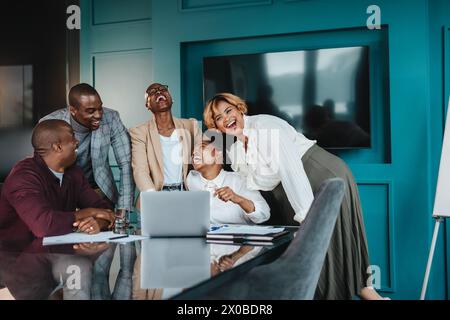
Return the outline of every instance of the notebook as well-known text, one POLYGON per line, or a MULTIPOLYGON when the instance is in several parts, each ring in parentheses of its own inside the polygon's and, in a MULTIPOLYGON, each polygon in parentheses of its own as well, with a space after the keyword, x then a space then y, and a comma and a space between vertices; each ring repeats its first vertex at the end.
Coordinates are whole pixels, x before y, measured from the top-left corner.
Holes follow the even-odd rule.
POLYGON ((230 239, 207 239, 206 242, 210 244, 232 245, 234 246, 239 245, 239 246, 243 245, 254 246, 272 246, 276 244, 278 239, 282 238, 278 238, 273 241, 258 241, 244 240, 242 241, 230 239))
POLYGON ((209 240, 227 240, 235 242, 252 241, 263 241, 270 242, 283 236, 289 234, 289 231, 285 230, 285 228, 277 228, 269 226, 258 226, 238 225, 230 226, 226 225, 213 229, 208 232, 206 238, 209 240))

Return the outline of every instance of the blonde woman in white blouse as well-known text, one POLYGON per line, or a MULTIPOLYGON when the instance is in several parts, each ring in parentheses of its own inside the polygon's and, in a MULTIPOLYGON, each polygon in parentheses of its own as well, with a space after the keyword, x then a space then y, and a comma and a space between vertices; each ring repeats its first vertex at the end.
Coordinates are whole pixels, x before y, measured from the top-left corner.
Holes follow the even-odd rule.
POLYGON ((204 122, 209 129, 216 129, 228 135, 235 136, 238 140, 230 147, 229 156, 233 170, 243 175, 249 189, 256 190, 271 191, 281 183, 295 214, 292 222, 303 222, 316 193, 324 180, 335 177, 343 178, 346 183, 346 191, 341 209, 322 270, 316 293, 316 299, 350 299, 357 294, 363 299, 382 299, 373 288, 367 286, 369 259, 361 206, 357 186, 351 172, 342 160, 316 145, 314 141, 309 140, 282 119, 268 115, 246 116, 248 106, 241 98, 229 93, 221 93, 213 97, 204 109, 204 122))

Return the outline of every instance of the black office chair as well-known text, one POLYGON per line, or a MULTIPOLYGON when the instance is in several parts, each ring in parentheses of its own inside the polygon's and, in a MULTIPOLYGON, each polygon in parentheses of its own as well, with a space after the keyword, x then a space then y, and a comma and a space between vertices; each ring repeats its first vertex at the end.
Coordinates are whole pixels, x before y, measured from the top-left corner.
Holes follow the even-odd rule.
MULTIPOLYGON (((27 156, 33 155, 33 149, 31 143, 32 128, 5 128, 0 130, 0 150, 2 150, 2 154, 0 158, 0 197, 2 191, 3 183, 14 164, 27 156)), ((4 289, 4 285, 0 274, 0 289, 4 289)))
MULTIPOLYGON (((4 284, 3 284, 1 272, 0 273, 0 290, 5 288, 4 284)), ((0 183, 0 199, 1 197, 1 193, 3 185, 3 183, 0 183)))
POLYGON ((5 288, 5 285, 3 284, 2 275, 0 272, 0 290, 5 288))
POLYGON ((294 299, 313 300, 321 271, 344 195, 344 181, 338 177, 323 182, 312 204, 305 221, 301 226, 296 236, 283 254, 276 260, 270 264, 259 266, 244 274, 237 277, 230 282, 219 288, 207 292, 199 299, 294 299))
POLYGON ((293 219, 295 213, 288 199, 283 187, 281 182, 276 188, 270 191, 259 191, 269 205, 271 211, 269 220, 268 220, 262 224, 266 225, 278 225, 293 226, 297 226, 300 224, 293 219))

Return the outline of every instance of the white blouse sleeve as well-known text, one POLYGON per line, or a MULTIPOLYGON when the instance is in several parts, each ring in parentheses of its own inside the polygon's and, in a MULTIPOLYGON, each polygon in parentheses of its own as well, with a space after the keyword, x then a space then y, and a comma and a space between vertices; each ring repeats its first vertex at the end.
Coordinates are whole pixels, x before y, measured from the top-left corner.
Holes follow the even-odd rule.
POLYGON ((280 166, 279 171, 282 185, 289 201, 295 212, 294 220, 300 223, 305 219, 309 209, 314 199, 313 192, 310 183, 303 166, 299 153, 294 149, 292 144, 288 144, 288 142, 281 138, 280 145, 280 166))
POLYGON ((270 218, 270 208, 265 200, 262 196, 260 192, 256 190, 251 190, 246 187, 245 179, 241 178, 239 183, 241 187, 235 192, 239 195, 253 202, 255 209, 252 213, 246 213, 243 209, 242 212, 243 216, 247 219, 256 224, 259 224, 266 221, 270 218))
POLYGON ((272 129, 278 130, 278 148, 272 145, 271 152, 271 157, 272 162, 270 166, 278 171, 282 185, 289 201, 295 213, 294 220, 300 223, 305 219, 309 209, 314 199, 313 192, 310 183, 303 166, 302 159, 302 154, 300 145, 305 144, 313 144, 313 142, 302 136, 292 127, 286 122, 278 118, 277 121, 271 122, 268 126, 272 129), (301 141, 302 138, 306 141, 301 141))

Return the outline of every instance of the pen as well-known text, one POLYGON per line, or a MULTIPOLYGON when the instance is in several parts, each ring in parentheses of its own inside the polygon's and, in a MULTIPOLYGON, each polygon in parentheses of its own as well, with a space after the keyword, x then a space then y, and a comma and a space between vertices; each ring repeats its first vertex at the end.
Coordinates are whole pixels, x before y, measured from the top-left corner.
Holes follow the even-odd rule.
POLYGON ((213 226, 211 227, 211 231, 213 231, 226 227, 228 227, 228 225, 222 225, 218 226, 213 226))
POLYGON ((112 237, 107 240, 112 240, 124 238, 128 237, 130 235, 121 235, 123 236, 112 237))

